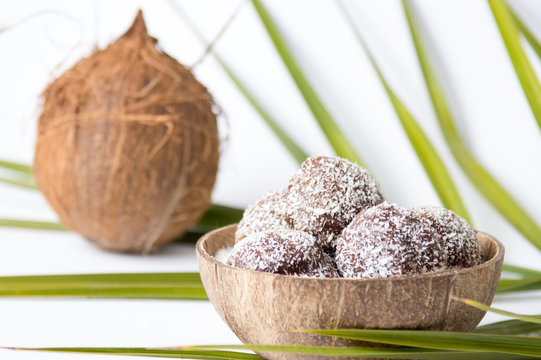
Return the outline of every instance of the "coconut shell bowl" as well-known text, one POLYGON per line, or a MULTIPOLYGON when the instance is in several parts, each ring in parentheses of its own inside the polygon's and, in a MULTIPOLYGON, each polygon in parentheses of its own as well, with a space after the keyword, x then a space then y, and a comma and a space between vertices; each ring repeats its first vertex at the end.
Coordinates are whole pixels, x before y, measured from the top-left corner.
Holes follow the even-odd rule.
MULTIPOLYGON (((311 329, 407 329, 468 332, 474 329, 486 313, 454 299, 467 298, 487 304, 491 303, 497 288, 504 256, 504 246, 486 233, 477 232, 477 238, 483 250, 483 263, 474 267, 413 275, 373 279, 345 278, 310 278, 275 274, 232 267, 217 260, 214 256, 217 250, 234 245, 235 224, 207 233, 198 242, 196 248, 201 277, 209 299, 221 317, 244 344, 256 344, 338 346, 362 346, 368 343, 291 331, 311 329)), ((266 359, 322 359, 306 355, 278 353, 262 353, 266 359)))

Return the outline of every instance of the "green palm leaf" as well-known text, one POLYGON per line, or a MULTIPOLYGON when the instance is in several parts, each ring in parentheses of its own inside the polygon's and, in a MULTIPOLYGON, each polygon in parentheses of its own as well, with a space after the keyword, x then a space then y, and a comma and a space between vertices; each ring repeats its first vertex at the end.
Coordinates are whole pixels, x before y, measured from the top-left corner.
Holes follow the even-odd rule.
POLYGON ((0 183, 17 186, 30 189, 36 189, 37 187, 33 178, 32 173, 32 168, 27 165, 10 161, 0 160, 0 168, 7 170, 5 175, 0 177, 0 183))
POLYGON ((503 264, 502 271, 509 274, 516 275, 520 275, 520 278, 511 278, 513 279, 504 278, 500 279, 498 286, 498 293, 503 293, 538 290, 541 289, 541 271, 529 268, 508 264, 503 264))
POLYGON ((541 271, 528 268, 509 264, 504 264, 502 268, 502 271, 506 272, 520 275, 525 276, 541 276, 541 271))
POLYGON ((541 276, 533 276, 531 277, 527 277, 519 279, 501 279, 498 285, 498 294, 505 293, 514 292, 529 291, 533 291, 541 289, 541 276))
MULTIPOLYGON (((211 52, 218 65, 219 64, 230 79, 246 99, 258 113, 267 125, 274 133, 297 162, 300 165, 308 156, 302 149, 279 125, 275 120, 263 107, 256 99, 235 73, 215 51, 211 52)), ((171 0, 169 2, 174 10, 181 17, 191 30, 199 41, 203 44, 208 44, 208 41, 204 37, 190 17, 183 11, 177 1, 171 0)))
MULTIPOLYGON (((63 287, 60 285, 73 283, 74 289, 82 289, 83 292, 79 294, 71 292, 70 295, 77 296, 86 296, 85 292, 97 283, 103 283, 108 284, 109 279, 113 279, 114 281, 118 281, 118 286, 122 287, 125 282, 131 283, 136 282, 141 279, 143 287, 149 284, 143 281, 151 281, 159 286, 164 285, 161 281, 161 275, 168 278, 176 275, 165 273, 151 274, 146 275, 144 274, 105 274, 83 275, 59 275, 35 276, 0 277, 0 295, 11 296, 12 292, 19 290, 18 286, 22 286, 33 294, 41 289, 43 285, 50 281, 52 288, 58 290, 58 292, 48 294, 52 296, 62 296, 62 292, 63 287), (150 275, 150 278, 145 277, 150 275)), ((530 283, 512 283, 501 288, 499 292, 521 291, 528 290, 537 290, 541 281, 539 278, 535 278, 537 287, 531 286, 531 289, 526 289, 508 290, 507 287, 516 286, 520 285, 525 286, 530 283)), ((194 232, 192 236, 198 238, 202 234, 194 232)), ((521 281, 520 279, 510 281, 521 281)), ((504 279, 500 282, 508 281, 504 279)), ((54 230, 53 226, 50 230, 54 230)))
MULTIPOLYGON (((55 222, 16 219, 0 218, 0 227, 6 227, 23 229, 34 230, 57 231, 68 231, 61 223, 55 222)), ((176 241, 181 242, 195 242, 202 236, 208 232, 214 230, 218 226, 204 225, 194 225, 181 237, 176 241)), ((224 220, 218 219, 217 222, 226 224, 228 218, 224 218, 224 220)))
POLYGON ((443 205, 471 223, 469 215, 458 191, 448 171, 433 145, 423 131, 409 111, 389 85, 381 71, 353 20, 341 1, 339 1, 338 5, 372 64, 382 84, 409 139, 411 144, 415 151, 443 205))
POLYGON ((0 160, 0 167, 10 170, 14 171, 31 176, 32 174, 32 167, 30 166, 19 163, 4 160, 0 160))
POLYGON ((541 85, 529 60, 520 43, 520 34, 519 29, 512 14, 503 0, 488 0, 510 58, 534 116, 536 119, 541 129, 541 85))
MULTIPOLYGON (((361 358, 388 358, 411 359, 446 359, 453 360, 458 359, 471 360, 472 358, 489 360, 498 359, 533 359, 537 357, 500 353, 489 351, 462 351, 442 350, 419 347, 335 347, 313 346, 281 345, 259 345, 249 344, 244 346, 234 345, 197 346, 201 348, 230 349, 248 349, 261 352, 265 351, 317 355, 323 355, 331 357, 339 356, 361 358)), ((464 333, 466 336, 470 333, 464 333)))
POLYGON ((425 50, 421 37, 408 0, 402 0, 414 44, 424 77, 442 132, 455 158, 466 174, 482 195, 527 239, 541 251, 541 229, 535 222, 512 197, 472 155, 464 144, 458 132, 442 91, 425 50))
POLYGON ((517 319, 525 322, 529 322, 539 324, 541 324, 541 315, 526 315, 514 313, 494 308, 480 302, 474 300, 468 299, 463 299, 454 297, 455 300, 460 301, 466 304, 481 310, 503 315, 517 319))
POLYGON ((387 344, 444 350, 467 351, 478 351, 504 353, 509 354, 541 357, 541 338, 535 337, 503 335, 476 333, 465 333, 433 331, 389 330, 368 330, 345 329, 341 330, 310 330, 306 332, 322 335, 331 336, 349 339, 382 343, 387 344))
POLYGON ((208 300, 198 273, 188 273, 141 273, 107 274, 54 275, 24 276, 14 276, 0 277, 0 296, 18 296, 22 297, 33 296, 78 297, 105 298, 161 299, 182 300, 208 300))
MULTIPOLYGON (((215 223, 221 226, 223 226, 240 221, 244 210, 224 205, 216 204, 212 204, 202 218, 202 226, 210 223, 214 224, 215 223)), ((29 175, 29 178, 32 178, 32 168, 28 165, 0 160, 0 167, 16 171, 20 173, 29 175)), ((32 183, 35 189, 37 189, 36 183, 32 183)))
MULTIPOLYGON (((125 287, 126 283, 132 284, 141 281, 142 288, 152 283, 159 287, 163 287, 163 277, 167 280, 175 279, 176 273, 125 274, 120 274, 103 274, 81 275, 62 275, 30 276, 0 277, 0 295, 6 296, 23 295, 35 296, 40 295, 39 291, 46 285, 55 292, 48 292, 47 295, 54 296, 63 296, 64 286, 67 283, 70 287, 70 296, 86 296, 88 292, 97 290, 93 288, 97 283, 100 288, 104 286, 99 284, 110 284, 110 280, 116 282, 118 287, 125 287), (81 293, 74 292, 74 288, 76 290, 80 289, 81 293), (22 288, 26 289, 25 292, 18 291, 22 288)), ((535 278, 537 286, 527 290, 536 290, 540 288, 539 284, 541 281, 539 278, 535 278)), ((505 285, 499 292, 508 292, 513 290, 507 290, 505 285)), ((190 275, 195 277, 199 287, 200 285, 198 275, 190 275)), ((194 233, 193 237, 200 237, 201 233, 194 233)), ((512 283, 510 286, 515 286, 522 285, 512 283)), ((184 272, 179 276, 187 276, 184 272)), ((521 289, 514 291, 525 291, 521 289)), ((95 296, 100 294, 94 292, 95 296)))
POLYGON ((535 334, 539 335, 541 331, 541 325, 539 324, 517 320, 505 320, 507 321, 502 321, 477 327, 473 332, 480 333, 492 334, 511 335, 530 335, 535 334))
POLYGON ((17 350, 97 354, 107 355, 142 356, 165 358, 221 359, 262 359, 258 355, 241 352, 225 351, 219 349, 234 349, 289 353, 313 355, 320 355, 332 357, 379 358, 456 360, 456 359, 503 360, 535 359, 537 357, 506 354, 481 351, 445 351, 432 349, 414 348, 388 348, 350 347, 352 348, 282 345, 212 345, 208 346, 199 346, 172 348, 44 348, 12 348, 17 350))
POLYGON ((178 349, 141 348, 34 348, 10 348, 14 350, 39 351, 44 352, 82 353, 91 354, 111 355, 138 356, 166 358, 188 359, 233 360, 242 360, 263 359, 257 355, 248 353, 219 350, 213 350, 186 347, 178 349))
POLYGON ((212 228, 216 228, 240 222, 242 218, 243 214, 243 210, 232 207, 227 206, 218 204, 212 204, 207 210, 200 220, 198 221, 198 225, 203 226, 207 226, 212 228))
POLYGON ((524 23, 517 14, 513 11, 511 7, 507 7, 512 16, 519 30, 523 35, 540 59, 541 57, 541 45, 537 39, 524 23))
POLYGON ((54 222, 27 220, 14 219, 0 218, 0 227, 6 227, 27 229, 42 230, 65 231, 66 229, 61 223, 54 222))
MULTIPOLYGON (((203 234, 214 229, 239 222, 242 218, 243 210, 228 206, 217 204, 212 204, 207 210, 197 224, 189 230, 186 236, 191 237, 195 235, 199 238, 203 234)), ((29 175, 27 179, 22 179, 4 178, 0 177, 0 181, 8 184, 27 188, 37 190, 37 187, 32 178, 31 167, 26 165, 17 163, 4 161, 0 160, 0 167, 4 167, 10 170, 16 171, 22 175, 29 175)), ((30 220, 8 219, 0 219, 0 227, 10 227, 41 230, 66 230, 64 226, 59 223, 30 220)))
POLYGON ((308 81, 293 57, 272 18, 260 0, 251 0, 276 49, 303 97, 327 139, 337 155, 355 162, 360 165, 365 166, 353 147, 342 132, 308 81))
POLYGON ((0 177, 0 183, 9 184, 7 185, 12 185, 28 189, 34 190, 38 189, 34 181, 30 179, 22 179, 18 177, 0 177))

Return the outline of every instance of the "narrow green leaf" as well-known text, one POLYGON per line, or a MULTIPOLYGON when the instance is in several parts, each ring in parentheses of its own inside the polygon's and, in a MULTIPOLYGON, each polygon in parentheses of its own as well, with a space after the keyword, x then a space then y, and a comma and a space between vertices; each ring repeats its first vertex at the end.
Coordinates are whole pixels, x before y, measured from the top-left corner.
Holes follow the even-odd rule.
POLYGON ((508 279, 504 278, 500 279, 498 286, 498 293, 504 293, 526 291, 532 291, 541 289, 541 271, 533 269, 504 263, 502 269, 503 272, 511 274, 520 275, 522 278, 514 279, 508 279))
POLYGON ((473 332, 480 333, 490 334, 513 335, 541 335, 541 324, 526 322, 518 320, 506 320, 502 321, 477 327, 473 332))
MULTIPOLYGON (((171 283, 172 289, 165 286, 161 281, 163 276, 177 276, 178 274, 168 275, 170 274, 107 274, 85 275, 60 275, 40 276, 0 277, 0 296, 86 296, 91 292, 98 297, 103 293, 97 293, 95 288, 89 287, 97 285, 100 289, 109 285, 109 280, 114 279, 117 288, 125 288, 133 292, 137 290, 130 284, 139 282, 137 286, 142 288, 154 286, 162 287, 162 293, 156 294, 156 298, 164 298, 163 291, 168 292, 167 298, 175 296, 174 287, 176 283, 171 283), (151 275, 151 279, 146 277, 151 275), (68 290, 66 284, 70 286, 68 290)), ((541 288, 541 280, 536 279, 535 287, 530 284, 530 288, 526 287, 528 284, 513 284, 508 287, 514 286, 518 289, 511 289, 509 290, 504 287, 500 292, 536 290, 541 288), (526 288, 517 288, 521 285, 526 288)), ((139 292, 132 294, 123 292, 123 296, 136 297, 139 292)), ((194 284, 200 289, 200 281, 198 276, 194 284)), ((152 297, 152 294, 140 294, 145 298, 152 297)), ((194 233, 192 236, 196 239, 202 235, 194 233)), ((179 279, 181 283, 186 280, 179 279)))
POLYGON ((479 191, 494 207, 504 217, 535 246, 541 250, 541 229, 535 222, 512 197, 472 155, 462 141, 447 104, 443 93, 424 47, 411 7, 408 0, 402 0, 409 27, 424 77, 442 132, 455 158, 466 174, 479 191))
POLYGON ((536 119, 541 129, 541 85, 529 60, 520 43, 520 33, 512 14, 503 0, 488 0, 510 58, 534 116, 536 119))
POLYGON ((175 242, 186 243, 196 243, 202 236, 211 231, 216 229, 215 227, 205 226, 193 225, 186 233, 179 238, 175 240, 175 242))
POLYGON ((406 348, 364 348, 360 347, 350 348, 306 346, 254 345, 212 345, 210 346, 201 346, 170 348, 43 348, 13 348, 13 350, 39 351, 73 353, 80 353, 109 355, 142 356, 165 358, 221 359, 244 360, 263 359, 257 355, 248 353, 228 351, 217 349, 235 349, 315 355, 323 355, 331 357, 380 358, 423 359, 453 360, 458 359, 463 359, 496 360, 512 360, 533 359, 533 357, 502 354, 491 352, 468 352, 446 351, 428 349, 406 348))
POLYGON ((203 216, 198 222, 198 225, 203 226, 209 226, 215 228, 221 227, 232 224, 240 222, 242 218, 243 214, 243 210, 227 206, 216 204, 212 204, 207 210, 203 216))
MULTIPOLYGON (((239 222, 242 219, 243 211, 244 210, 224 205, 216 204, 212 204, 199 221, 190 232, 193 234, 200 235, 217 228, 239 222)), ((4 161, 0 160, 0 167, 4 167, 8 169, 18 171, 29 176, 25 179, 16 179, 0 177, 0 182, 32 189, 37 190, 37 186, 33 180, 31 167, 27 165, 4 161)), ((41 221, 30 221, 10 219, 0 219, 0 226, 9 227, 13 227, 44 230, 65 230, 65 227, 58 223, 45 222, 41 221)))
POLYGON ((364 166, 362 161, 351 144, 347 139, 334 120, 308 81, 293 57, 272 18, 260 0, 251 0, 276 49, 283 61, 296 85, 330 144, 333 148, 337 155, 350 160, 364 166))
POLYGON ((498 359, 533 359, 534 357, 519 355, 504 354, 495 352, 467 351, 455 351, 431 349, 416 347, 337 347, 311 346, 287 345, 260 345, 249 344, 245 345, 228 345, 196 346, 200 348, 231 349, 248 349, 260 352, 277 352, 316 355, 322 355, 332 357, 378 358, 419 359, 446 359, 453 360, 458 359, 471 360, 472 358, 479 359, 493 360, 498 359))
POLYGON ((498 294, 504 293, 517 292, 541 290, 541 276, 538 275, 519 279, 501 279, 498 285, 498 294))
POLYGON ((32 168, 27 165, 4 160, 0 160, 0 168, 6 169, 5 175, 0 177, 0 183, 17 186, 29 189, 37 189, 32 173, 32 168))
MULTIPOLYGON (((300 165, 308 156, 300 146, 282 129, 278 123, 263 107, 250 92, 247 87, 234 72, 216 52, 212 50, 212 54, 214 58, 234 84, 261 117, 267 125, 274 133, 297 162, 300 165)), ((204 37, 190 17, 183 11, 178 2, 174 0, 170 0, 169 2, 174 10, 179 14, 194 34, 202 44, 208 44, 208 41, 204 37)))
POLYGON ((241 81, 239 77, 235 75, 231 69, 227 67, 223 60, 215 55, 217 61, 231 80, 265 122, 268 127, 269 127, 299 165, 303 163, 309 156, 280 126, 269 113, 265 110, 248 89, 241 81))
POLYGON ((350 14, 344 6, 342 1, 338 2, 339 7, 354 33, 358 41, 365 52, 376 72, 382 84, 409 139, 411 144, 415 151, 443 205, 471 223, 470 217, 459 193, 445 165, 430 141, 407 108, 389 85, 355 24, 353 19, 350 14))
POLYGON ((28 165, 23 164, 4 160, 0 160, 0 167, 10 170, 14 171, 31 176, 32 172, 32 167, 28 165))
MULTIPOLYGON (((217 228, 239 222, 242 217, 243 210, 223 205, 216 204, 212 204, 197 224, 191 227, 189 231, 178 240, 185 241, 190 241, 197 240, 204 234, 217 228)), ((61 223, 44 221, 14 219, 0 218, 0 227, 7 227, 38 230, 67 230, 61 223)))
POLYGON ((512 16, 515 23, 519 30, 523 35, 537 55, 541 60, 541 45, 537 39, 520 18, 513 10, 509 5, 508 9, 512 16))
POLYGON ((14 178, 4 177, 0 177, 0 183, 22 187, 27 189, 36 190, 37 188, 36 184, 32 181, 31 180, 14 178))
MULTIPOLYGON (((197 239, 206 233, 220 227, 239 222, 242 217, 242 210, 233 208, 225 207, 221 205, 212 205, 197 224, 192 226, 188 232, 182 237, 195 237, 197 239)), ((7 227, 38 230, 67 230, 61 223, 44 221, 0 218, 0 227, 7 227)))
POLYGON ((164 358, 193 359, 204 359, 219 360, 223 359, 238 360, 253 360, 262 358, 255 354, 220 350, 209 350, 187 347, 178 349, 174 348, 170 349, 148 348, 10 348, 14 350, 50 352, 77 353, 111 355, 138 356, 164 358))
MULTIPOLYGON (((220 227, 234 223, 239 222, 243 214, 243 210, 237 208, 219 204, 212 204, 207 210, 201 219, 199 225, 207 225, 215 227, 220 227)), ((20 186, 22 186, 37 189, 36 183, 28 179, 33 179, 32 169, 30 166, 23 164, 0 160, 0 166, 10 170, 18 171, 22 174, 28 175, 28 178, 20 179, 20 186)), ((10 179, 6 179, 6 182, 10 182, 14 184, 19 180, 10 179)), ((307 157, 305 157, 300 161, 302 162, 307 157)), ((0 182, 3 181, 0 177, 0 182)))
POLYGON ((541 276, 541 271, 528 268, 510 264, 503 264, 502 271, 505 272, 512 273, 524 276, 541 276))
POLYGON ((20 297, 33 296, 76 297, 109 298, 156 299, 189 300, 208 300, 198 273, 125 273, 123 274, 95 274, 61 275, 17 276, 0 277, 0 296, 20 297))
POLYGON ((387 330, 368 330, 344 329, 342 330, 312 330, 306 331, 311 333, 350 339, 405 346, 409 346, 444 350, 493 352, 541 357, 541 338, 535 337, 503 335, 484 334, 478 333, 465 333, 434 331, 387 330))
POLYGON ((40 221, 28 220, 12 219, 0 218, 0 227, 7 227, 27 229, 40 230, 48 230, 61 231, 65 231, 66 229, 62 224, 55 222, 40 221))
POLYGON ((203 288, 198 273, 172 273, 124 274, 47 275, 33 276, 22 276, 0 277, 0 296, 74 296, 146 298, 168 299, 185 298, 190 290, 191 297, 205 298, 203 288), (185 293, 177 292, 181 287, 185 293))
POLYGON ((458 298, 454 297, 455 300, 460 301, 466 304, 481 310, 486 311, 514 318, 522 321, 534 323, 541 324, 541 315, 527 315, 519 314, 498 309, 489 306, 480 302, 474 300, 458 298))
MULTIPOLYGON (((68 231, 61 223, 53 222, 30 220, 0 218, 0 227, 6 227, 33 230, 60 231, 68 231)), ((213 230, 220 226, 224 226, 230 223, 228 222, 231 218, 224 218, 225 220, 218 218, 216 220, 216 226, 206 225, 194 225, 181 237, 176 241, 183 242, 194 243, 202 236, 208 232, 213 230)))
MULTIPOLYGON (((6 227, 33 230, 58 231, 69 231, 61 223, 55 222, 16 219, 0 218, 0 227, 6 227)), ((197 224, 192 226, 188 231, 179 238, 175 240, 176 242, 189 243, 195 243, 202 236, 218 227, 224 226, 230 224, 230 221, 233 215, 229 214, 230 217, 224 217, 223 221, 219 216, 214 222, 217 225, 201 225, 197 224)), ((204 221, 210 222, 211 216, 204 221)))
MULTIPOLYGON (((239 222, 242 219, 243 211, 244 210, 220 204, 212 204, 207 210, 198 223, 201 226, 208 226, 210 230, 220 227, 239 222)), ((4 178, 0 177, 0 182, 4 182, 10 184, 24 187, 32 189, 37 189, 37 186, 32 179, 32 168, 27 165, 0 160, 0 167, 17 171, 23 174, 28 174, 27 178, 20 179, 4 178)), ((13 220, 15 225, 19 222, 25 227, 25 223, 18 220, 13 220)), ((43 222, 35 221, 36 224, 48 224, 43 222)), ((304 156, 301 162, 305 160, 307 156, 304 156)), ((1 225, 1 219, 0 221, 0 226, 8 226, 6 225, 1 225)), ((30 224, 29 228, 33 228, 30 224)))

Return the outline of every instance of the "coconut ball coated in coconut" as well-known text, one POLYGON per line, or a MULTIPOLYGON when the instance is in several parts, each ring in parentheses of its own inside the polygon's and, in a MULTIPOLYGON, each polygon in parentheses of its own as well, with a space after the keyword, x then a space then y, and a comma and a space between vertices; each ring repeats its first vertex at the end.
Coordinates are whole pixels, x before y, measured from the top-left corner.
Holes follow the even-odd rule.
POLYGON ((435 230, 428 222, 424 221, 411 210, 400 207, 395 204, 385 202, 374 207, 365 210, 358 214, 355 218, 345 229, 337 241, 336 260, 337 267, 342 277, 380 278, 410 274, 416 274, 445 269, 446 265, 445 252, 435 230))
POLYGON ((307 277, 331 278, 339 276, 333 259, 322 250, 315 242, 313 237, 308 233, 297 231, 266 231, 247 235, 242 241, 235 244, 234 248, 227 262, 228 265, 247 269, 279 274, 307 277))
POLYGON ((343 230, 361 210, 377 205, 384 200, 377 182, 365 169, 347 160, 338 157, 328 156, 314 156, 306 160, 299 171, 291 178, 285 191, 286 195, 287 222, 293 229, 307 232, 315 236, 318 243, 329 253, 333 253, 335 248, 335 240, 343 230))
POLYGON ((285 196, 282 191, 267 193, 258 201, 246 209, 235 233, 235 241, 238 242, 242 240, 248 235, 254 233, 270 230, 278 231, 279 230, 287 230, 291 228, 286 221, 286 209, 285 196))
POLYGON ((482 262, 482 251, 475 232, 465 220, 451 211, 441 207, 432 206, 416 207, 413 210, 418 216, 429 223, 435 229, 445 253, 448 268, 465 268, 478 265, 482 262))

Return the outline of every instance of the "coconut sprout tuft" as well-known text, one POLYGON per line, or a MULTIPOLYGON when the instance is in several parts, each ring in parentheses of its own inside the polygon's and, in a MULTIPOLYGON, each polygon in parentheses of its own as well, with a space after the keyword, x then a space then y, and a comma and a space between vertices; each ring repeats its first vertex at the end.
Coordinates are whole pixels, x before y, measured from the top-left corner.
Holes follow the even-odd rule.
POLYGON ((39 119, 34 168, 39 187, 66 227, 81 234, 104 249, 128 252, 147 253, 180 236, 200 217, 209 205, 218 165, 219 143, 214 103, 206 88, 197 81, 190 70, 156 47, 156 39, 148 35, 142 13, 139 11, 132 25, 126 33, 107 47, 81 60, 50 84, 43 93, 43 108, 39 119))

